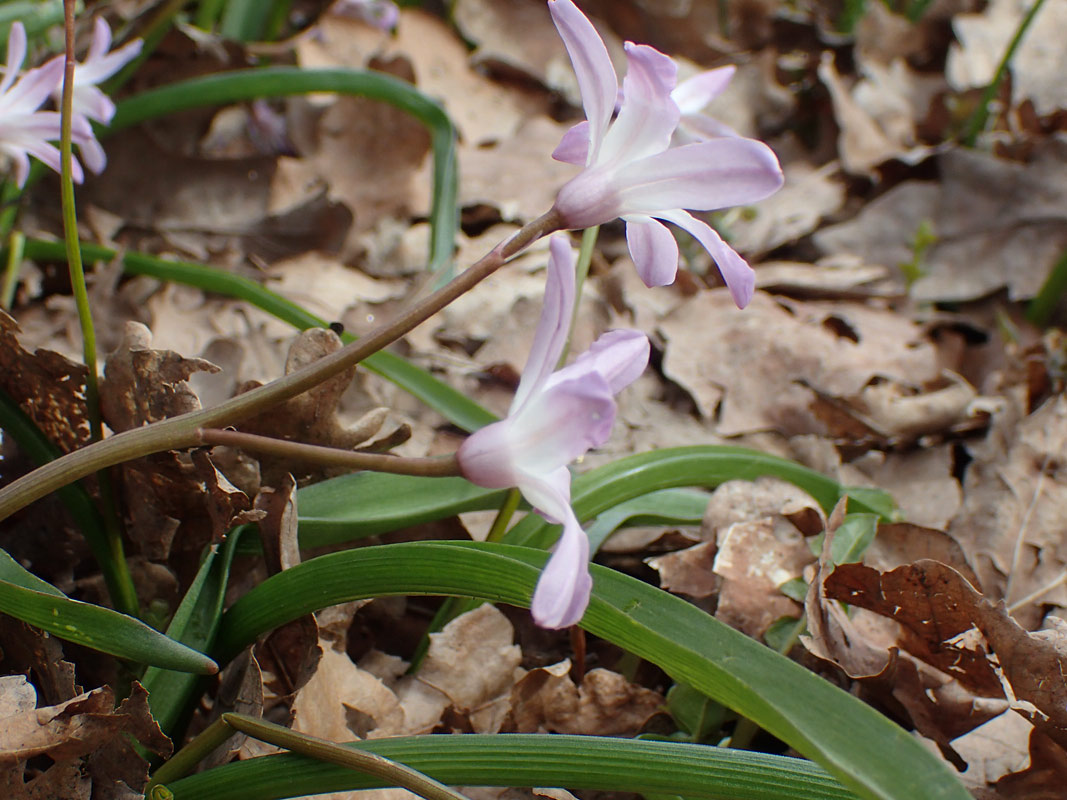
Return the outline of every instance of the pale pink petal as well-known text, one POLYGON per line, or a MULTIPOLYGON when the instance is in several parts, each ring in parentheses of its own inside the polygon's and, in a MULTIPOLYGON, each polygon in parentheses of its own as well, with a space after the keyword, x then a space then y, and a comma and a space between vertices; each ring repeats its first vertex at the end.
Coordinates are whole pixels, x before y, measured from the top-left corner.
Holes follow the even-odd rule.
POLYGON ((3 77, 0 81, 0 93, 6 93, 15 80, 25 58, 27 45, 27 39, 25 29, 22 22, 17 20, 11 24, 7 46, 7 61, 3 77))
POLYGON ((549 243, 550 253, 542 311, 529 356, 511 407, 513 413, 521 408, 531 394, 537 392, 557 366, 566 345, 575 298, 575 266, 574 257, 567 235, 552 236, 549 243))
POLYGON ((566 48, 576 75, 587 120, 590 125, 591 159, 595 159, 613 112, 618 90, 618 81, 605 45, 590 22, 571 0, 550 0, 549 7, 553 20, 566 48))
POLYGON ((677 273, 679 252, 677 243, 672 233, 663 225, 647 216, 633 215, 626 218, 626 238, 631 257, 639 275, 646 286, 652 287, 672 284, 677 273))
POLYGON ((546 474, 521 473, 516 484, 533 509, 551 523, 560 524, 573 515, 570 505, 571 489, 571 475, 567 466, 560 466, 546 474))
POLYGON ((675 210, 670 212, 657 214, 658 217, 679 226, 695 237, 714 259, 736 305, 743 309, 750 301, 754 291, 755 278, 753 270, 743 258, 732 248, 707 224, 684 211, 675 210))
POLYGON ((135 39, 102 57, 90 58, 76 65, 75 72, 76 87, 98 84, 115 74, 123 67, 139 55, 143 47, 143 40, 135 39))
POLYGON ((86 61, 93 61, 105 55, 110 48, 112 37, 110 29, 106 21, 102 16, 98 16, 94 22, 94 28, 89 50, 86 56, 86 61))
POLYGON ((679 128, 676 134, 680 132, 690 138, 684 139, 678 144, 686 144, 690 142, 726 137, 732 137, 743 138, 736 130, 710 116, 702 114, 691 114, 682 116, 679 128))
POLYGON ((612 182, 619 199, 618 215, 635 214, 655 215, 660 209, 678 209, 711 210, 755 202, 768 196, 781 187, 784 179, 776 156, 765 144, 751 139, 723 138, 673 148, 620 168, 612 182))
POLYGON ((89 171, 95 174, 100 174, 106 166, 107 161, 105 152, 99 142, 94 138, 91 137, 86 141, 79 143, 79 154, 81 160, 89 171))
POLYGON ((461 444, 456 453, 458 464, 463 475, 474 484, 487 488, 507 488, 517 486, 521 476, 512 450, 510 433, 513 422, 509 417, 484 427, 473 433, 461 444))
POLYGON ((701 111, 716 97, 723 92, 736 72, 736 66, 728 65, 700 73, 678 84, 671 95, 683 115, 695 114, 701 111))
POLYGON ((642 158, 662 151, 669 146, 672 134, 678 124, 680 113, 670 95, 675 85, 677 67, 671 58, 650 47, 627 42, 625 46, 628 60, 628 68, 623 84, 623 99, 618 116, 605 135, 600 151, 595 157, 595 163, 602 164, 626 162, 642 158))
POLYGON ((581 121, 567 131, 556 148, 551 155, 553 159, 562 162, 583 166, 587 163, 590 147, 590 127, 588 121, 581 121))
POLYGON ((63 57, 56 57, 37 68, 27 71, 0 101, 4 109, 11 109, 17 107, 25 111, 32 111, 38 108, 57 88, 62 86, 63 74, 63 57))
POLYGON ((513 457, 526 471, 537 474, 546 474, 572 461, 605 441, 609 436, 614 420, 616 408, 610 387, 604 377, 591 370, 570 374, 564 380, 550 380, 542 391, 532 396, 514 417, 509 417, 509 446, 513 457))
POLYGON ((588 566, 589 556, 589 539, 572 513, 563 521, 563 531, 547 564, 536 586, 531 603, 531 612, 535 622, 541 627, 551 629, 561 629, 577 624, 581 619, 588 605, 592 584, 588 566))
POLYGON ((573 364, 563 368, 558 374, 562 377, 570 377, 571 374, 593 369, 606 380, 613 394, 617 394, 638 378, 644 371, 648 364, 650 348, 647 336, 642 332, 626 329, 618 329, 606 332, 599 337, 586 352, 580 355, 573 364))

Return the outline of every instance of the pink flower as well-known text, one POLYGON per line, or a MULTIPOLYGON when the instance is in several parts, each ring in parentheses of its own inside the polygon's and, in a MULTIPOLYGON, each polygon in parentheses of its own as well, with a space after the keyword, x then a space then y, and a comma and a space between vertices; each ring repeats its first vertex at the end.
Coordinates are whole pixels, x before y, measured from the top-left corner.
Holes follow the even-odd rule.
POLYGON ((551 13, 576 71, 587 120, 567 132, 553 156, 560 160, 585 165, 585 169, 560 189, 554 206, 568 228, 592 227, 619 217, 625 221, 628 247, 640 275, 648 287, 672 283, 677 272, 678 246, 662 219, 688 231, 714 258, 737 305, 743 307, 751 298, 755 281, 751 268, 712 228, 683 209, 708 211, 758 201, 780 188, 783 178, 776 156, 764 143, 739 137, 722 137, 676 147, 670 146, 682 113, 673 97, 677 67, 669 57, 648 46, 625 43, 628 64, 618 116, 612 120, 619 85, 605 46, 590 22, 570 0, 548 0, 551 13))
POLYGON ((641 375, 649 358, 649 342, 643 333, 626 330, 611 331, 599 337, 589 350, 563 369, 553 371, 565 347, 576 292, 573 255, 565 236, 551 239, 544 306, 528 360, 507 418, 472 433, 456 453, 463 475, 475 484, 489 488, 517 487, 534 508, 549 521, 563 524, 563 532, 537 585, 530 608, 536 623, 547 628, 566 628, 581 619, 589 599, 591 580, 588 571, 589 541, 571 507, 569 463, 608 439, 616 413, 614 395, 641 375))
MULTIPOLYGON (((57 172, 62 170, 59 150, 48 142, 61 139, 61 120, 59 112, 38 110, 63 78, 63 62, 55 59, 16 78, 26 55, 27 42, 25 30, 21 22, 16 21, 11 26, 7 47, 7 61, 0 79, 0 151, 13 162, 16 182, 20 187, 25 184, 30 170, 29 155, 35 157, 57 172)), ((72 119, 72 136, 74 141, 83 144, 92 138, 92 130, 85 118, 72 119)), ((83 178, 82 168, 75 159, 72 165, 73 180, 80 183, 83 178)))
POLYGON ((357 18, 384 31, 392 31, 396 26, 399 20, 399 9, 396 4, 388 0, 338 0, 332 9, 334 13, 357 18))
MULTIPOLYGON (((116 73, 139 54, 143 44, 140 39, 133 40, 113 51, 108 52, 112 41, 111 31, 103 18, 97 17, 89 50, 84 61, 75 65, 72 109, 75 116, 107 125, 115 115, 115 106, 112 100, 97 86, 116 73)), ((106 156, 100 144, 93 136, 88 141, 79 143, 79 151, 86 167, 98 175, 106 165, 106 156)), ((62 71, 63 57, 59 56, 51 60, 45 67, 57 61, 61 64, 59 85, 53 90, 53 97, 58 105, 62 99, 62 71)))

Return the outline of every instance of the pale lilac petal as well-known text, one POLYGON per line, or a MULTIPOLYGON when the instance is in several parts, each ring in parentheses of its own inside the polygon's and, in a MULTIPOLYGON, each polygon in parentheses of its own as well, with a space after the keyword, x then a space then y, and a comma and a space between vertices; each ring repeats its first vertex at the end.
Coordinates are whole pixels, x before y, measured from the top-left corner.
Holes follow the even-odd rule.
POLYGON ((109 124, 115 113, 115 106, 112 100, 102 91, 94 86, 77 86, 77 76, 71 109, 76 113, 103 124, 109 124))
POLYGON ((623 85, 623 99, 618 116, 605 135, 600 152, 594 156, 596 164, 614 164, 640 159, 661 151, 668 147, 673 133, 678 124, 680 113, 670 94, 675 85, 677 67, 671 58, 650 47, 627 42, 626 47, 628 66, 623 85))
POLYGON ((605 332, 590 346, 589 350, 579 356, 574 363, 559 372, 565 376, 569 370, 581 371, 592 368, 606 380, 613 394, 617 394, 638 378, 644 371, 649 361, 650 347, 647 336, 643 332, 627 329, 618 329, 605 332))
POLYGON ((626 218, 626 238, 631 257, 639 275, 646 286, 651 287, 668 285, 673 283, 677 272, 679 252, 677 243, 672 233, 662 224, 649 217, 634 215, 626 218))
POLYGON ((80 159, 88 170, 94 174, 100 174, 106 166, 107 161, 105 152, 99 142, 95 138, 91 137, 86 141, 79 143, 79 151, 80 159))
POLYGON ((587 168, 562 186, 557 195, 554 207, 560 217, 562 225, 568 229, 580 229, 604 224, 619 216, 620 201, 614 186, 614 169, 609 165, 587 168))
POLYGON ((552 236, 549 243, 550 253, 542 312, 527 362, 522 374, 511 408, 513 413, 522 407, 530 395, 540 389, 557 365, 566 345, 575 299, 575 266, 574 257, 568 238, 564 235, 552 236))
POLYGON ((570 506, 571 488, 571 475, 567 466, 560 466, 549 472, 541 475, 524 472, 520 474, 516 485, 534 510, 552 524, 561 524, 568 518, 574 516, 570 506))
POLYGON ((612 182, 619 199, 619 216, 630 214, 655 215, 661 209, 679 209, 711 210, 755 202, 774 193, 783 184, 783 177, 776 155, 764 144, 753 139, 723 138, 673 148, 619 168, 612 182))
POLYGON ((755 279, 753 270, 743 258, 732 248, 707 224, 684 211, 676 210, 656 215, 661 218, 681 227, 694 236, 713 258, 738 308, 744 308, 750 301, 754 291, 755 279))
POLYGON ((682 133, 689 138, 684 138, 679 144, 685 144, 696 141, 700 141, 724 137, 732 137, 743 138, 740 133, 729 126, 710 116, 702 114, 692 114, 682 116, 677 134, 682 133))
POLYGON ((144 42, 140 39, 135 39, 105 56, 92 59, 88 58, 75 66, 75 79, 76 89, 81 86, 96 85, 109 78, 140 54, 144 42))
POLYGON ((618 81, 606 47, 592 24, 570 0, 550 0, 549 7, 554 23, 563 41, 573 66, 578 82, 584 110, 590 125, 591 159, 595 159, 613 113, 618 90, 618 81))
MULTIPOLYGON (((37 141, 26 141, 19 144, 21 150, 33 156, 57 173, 61 173, 61 157, 59 149, 48 143, 37 141)), ((77 159, 72 159, 72 181, 79 184, 83 182, 84 176, 81 166, 77 159)))
POLYGON ((723 92, 736 72, 736 66, 728 65, 700 73, 678 84, 671 95, 683 115, 695 114, 703 110, 712 100, 723 92))
POLYGON ((590 149, 590 127, 588 121, 582 121, 571 128, 565 133, 560 142, 552 154, 553 159, 562 162, 584 166, 587 162, 590 149))
POLYGON ((531 603, 531 612, 535 622, 542 627, 550 629, 561 629, 577 624, 581 619, 588 605, 592 584, 589 572, 589 539, 567 505, 568 516, 563 522, 563 531, 547 564, 536 586, 531 603))
POLYGON ((0 101, 0 105, 6 111, 17 107, 23 111, 34 111, 53 93, 57 86, 61 88, 63 79, 63 57, 56 57, 37 68, 27 71, 0 101))
POLYGON ((110 29, 106 21, 101 15, 95 19, 93 33, 89 49, 85 61, 92 61, 102 57, 107 53, 110 48, 112 37, 110 29))
POLYGON ((517 486, 521 476, 511 448, 510 430, 513 422, 509 417, 482 428, 472 434, 461 444, 456 453, 458 464, 463 475, 474 484, 487 488, 507 488, 517 486))
POLYGON ((14 21, 10 29, 7 47, 7 61, 3 77, 0 81, 0 93, 6 93, 16 78, 25 58, 27 45, 27 39, 25 29, 21 21, 14 21))
POLYGON ((542 391, 532 396, 514 417, 510 417, 509 444, 513 457, 522 464, 524 470, 537 474, 546 474, 570 462, 606 441, 613 426, 616 408, 610 387, 605 378, 591 369, 571 373, 563 379, 549 380, 542 391))

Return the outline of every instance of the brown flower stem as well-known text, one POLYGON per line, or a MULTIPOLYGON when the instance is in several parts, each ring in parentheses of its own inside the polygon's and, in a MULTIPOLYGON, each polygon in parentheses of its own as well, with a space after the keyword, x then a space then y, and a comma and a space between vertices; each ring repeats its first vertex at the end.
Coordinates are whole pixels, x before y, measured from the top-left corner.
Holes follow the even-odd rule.
POLYGON ((353 469, 432 477, 454 476, 460 474, 458 463, 454 455, 435 458, 419 458, 359 452, 324 446, 313 445, 231 430, 211 429, 202 429, 197 432, 197 438, 200 443, 213 446, 222 445, 298 461, 353 469))
POLYGON ((214 407, 192 412, 120 433, 59 458, 37 469, 0 490, 0 520, 55 490, 99 470, 153 453, 196 446, 200 429, 219 428, 234 424, 304 392, 336 374, 351 367, 409 332, 501 267, 507 260, 541 237, 560 229, 561 221, 554 209, 527 225, 445 286, 417 303, 402 316, 343 348, 273 382, 230 399, 214 407))

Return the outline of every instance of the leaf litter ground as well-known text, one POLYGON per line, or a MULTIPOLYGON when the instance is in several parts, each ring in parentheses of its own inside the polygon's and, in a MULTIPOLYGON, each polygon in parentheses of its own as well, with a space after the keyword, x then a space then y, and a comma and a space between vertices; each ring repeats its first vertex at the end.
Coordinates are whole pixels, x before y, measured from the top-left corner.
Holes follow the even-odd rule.
MULTIPOLYGON (((712 494, 701 526, 624 530, 605 545, 602 561, 659 583, 848 688, 937 748, 979 798, 1057 797, 1067 773, 1065 477, 1064 340, 1056 327, 1034 329, 1022 314, 1067 244, 1067 106, 1056 30, 1064 6, 1048 2, 1019 51, 988 131, 973 151, 953 143, 1028 5, 1018 0, 939 0, 914 22, 873 1, 851 27, 828 3, 786 9, 774 0, 713 4, 584 2, 616 58, 625 38, 649 43, 681 58, 683 73, 734 62, 739 74, 710 111, 739 132, 767 139, 783 161, 787 187, 767 202, 714 217, 719 229, 756 264, 759 292, 745 312, 734 309, 705 253, 682 242, 684 269, 673 288, 648 290, 637 281, 618 228, 603 230, 574 338, 576 351, 616 324, 640 328, 653 339, 657 365, 621 398, 616 434, 582 469, 631 453, 686 443, 738 443, 794 459, 847 483, 889 489, 907 522, 881 524, 861 563, 832 566, 809 542, 838 530, 802 492, 771 480, 726 483, 712 494), (807 630, 792 644, 778 633, 805 612, 807 630)), ((357 335, 401 311, 411 291, 425 291, 430 142, 420 126, 398 111, 362 99, 316 96, 177 115, 110 139, 108 171, 79 190, 83 235, 109 246, 204 262, 255 279, 357 335)), ((549 732, 617 735, 674 731, 686 712, 665 700, 669 679, 606 644, 534 629, 523 612, 481 606, 434 634, 418 674, 407 671, 436 602, 394 598, 330 609, 282 628, 229 667, 193 717, 193 732, 226 709, 246 710, 332 740, 431 732, 549 732)), ((463 219, 457 261, 464 265, 547 208, 572 169, 547 158, 576 115, 577 85, 540 1, 458 0, 450 18, 406 8, 393 37, 328 9, 275 50, 299 65, 380 69, 410 81, 443 104, 458 128, 463 219)), ((97 266, 91 288, 105 362, 104 421, 115 432, 224 399, 339 346, 327 331, 301 334, 246 304, 97 266)), ((123 745, 131 735, 160 754, 168 751, 137 689, 116 709, 114 691, 129 679, 107 661, 6 619, 0 631, 5 796, 128 797, 147 776, 123 745)), ((297 562, 293 488, 332 473, 221 451, 146 457, 117 471, 139 593, 162 621, 191 582, 200 550, 238 522, 260 523, 267 557, 237 560, 235 592, 297 562)), ((398 351, 500 414, 506 410, 538 318, 545 252, 537 247, 400 342, 398 351)), ((56 264, 27 264, 0 341, 6 390, 63 451, 87 441, 74 306, 56 264)), ((453 451, 458 432, 381 378, 359 369, 253 422, 251 430, 324 444, 424 455, 453 451)), ((0 534, 2 547, 70 595, 100 602, 104 588, 72 523, 50 499, 14 518, 0 534)), ((173 32, 133 81, 136 89, 241 65, 250 52, 173 32)), ((477 512, 385 538, 483 538, 492 515, 477 512)), ((23 213, 24 230, 57 234, 55 182, 44 181, 23 213)), ((29 462, 4 438, 4 480, 25 472, 29 462)), ((270 749, 251 740, 235 744, 236 758, 270 749)), ((729 715, 705 739, 730 735, 729 715)))

